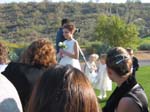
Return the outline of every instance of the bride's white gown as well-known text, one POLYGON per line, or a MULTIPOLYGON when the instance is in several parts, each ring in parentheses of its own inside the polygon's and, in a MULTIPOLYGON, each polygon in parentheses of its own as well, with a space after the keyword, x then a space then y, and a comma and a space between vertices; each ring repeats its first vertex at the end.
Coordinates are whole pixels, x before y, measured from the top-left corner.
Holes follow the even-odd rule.
MULTIPOLYGON (((78 59, 75 59, 70 57, 63 54, 63 56, 60 61, 59 64, 61 65, 65 65, 69 64, 78 69, 81 70, 81 67, 78 59)), ((73 39, 71 40, 65 40, 63 43, 68 47, 63 50, 71 53, 74 53, 74 45, 76 41, 77 43, 77 41, 73 39)))

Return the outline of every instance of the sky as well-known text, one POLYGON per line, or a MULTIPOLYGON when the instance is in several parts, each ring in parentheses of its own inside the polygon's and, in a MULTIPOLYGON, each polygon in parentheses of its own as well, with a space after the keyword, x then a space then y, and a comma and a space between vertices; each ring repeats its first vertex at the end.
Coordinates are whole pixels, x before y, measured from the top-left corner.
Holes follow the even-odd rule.
MULTIPOLYGON (((0 3, 7 3, 18 2, 16 3, 22 2, 26 2, 24 3, 29 2, 40 2, 44 0, 0 0, 0 3)), ((94 1, 99 1, 100 3, 104 3, 108 2, 111 3, 109 2, 114 3, 124 3, 127 1, 125 0, 91 0, 94 1)), ((70 1, 72 0, 48 0, 54 2, 64 1, 65 2, 70 1)), ((150 0, 141 0, 142 3, 150 3, 150 0)), ((75 1, 82 2, 86 2, 90 0, 73 0, 75 1)))

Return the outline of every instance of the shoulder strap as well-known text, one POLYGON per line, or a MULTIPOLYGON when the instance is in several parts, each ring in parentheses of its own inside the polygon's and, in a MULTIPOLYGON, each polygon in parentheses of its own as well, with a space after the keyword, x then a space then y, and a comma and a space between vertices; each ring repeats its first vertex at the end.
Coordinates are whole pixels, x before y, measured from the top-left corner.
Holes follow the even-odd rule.
POLYGON ((142 87, 138 84, 136 84, 135 87, 133 87, 131 91, 124 96, 125 97, 129 97, 133 99, 133 100, 138 106, 141 110, 141 112, 148 112, 147 106, 144 102, 143 96, 141 95, 137 95, 139 94, 135 91, 141 92, 139 93, 144 95, 143 90, 142 92, 142 87))

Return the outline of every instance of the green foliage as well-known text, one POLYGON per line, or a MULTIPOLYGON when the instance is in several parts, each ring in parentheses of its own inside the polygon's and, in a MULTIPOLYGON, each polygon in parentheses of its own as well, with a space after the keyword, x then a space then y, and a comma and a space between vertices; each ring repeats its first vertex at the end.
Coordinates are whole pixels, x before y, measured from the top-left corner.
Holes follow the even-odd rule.
POLYGON ((16 61, 20 58, 19 57, 16 53, 16 52, 13 51, 15 50, 10 50, 9 53, 9 58, 10 60, 15 62, 16 61))
POLYGON ((102 15, 98 18, 97 22, 96 33, 97 37, 95 38, 98 40, 100 40, 106 45, 113 47, 119 46, 126 47, 136 48, 138 44, 138 38, 139 40, 138 33, 136 26, 133 24, 126 24, 125 21, 123 21, 120 17, 116 16, 110 16, 102 15))
POLYGON ((150 44, 150 37, 144 37, 146 38, 141 38, 140 40, 140 44, 150 44))
POLYGON ((1 42, 6 46, 11 49, 20 48, 22 48, 28 45, 29 44, 24 44, 20 43, 20 44, 11 43, 7 41, 3 40, 0 40, 0 42, 1 42))
POLYGON ((142 44, 137 48, 140 50, 150 50, 150 44, 142 44))
POLYGON ((140 50, 150 50, 150 37, 146 37, 141 39, 140 40, 140 44, 138 48, 140 50))
POLYGON ((86 46, 84 46, 85 50, 85 54, 88 55, 92 54, 93 53, 101 54, 102 53, 106 53, 109 49, 110 47, 104 44, 99 41, 95 41, 91 42, 86 42, 86 46))
POLYGON ((60 27, 60 23, 62 18, 67 17, 74 21, 77 27, 81 29, 81 33, 79 34, 81 38, 85 38, 88 41, 93 41, 95 36, 94 31, 96 24, 97 24, 96 19, 99 15, 104 14, 113 15, 117 15, 127 22, 128 23, 134 23, 139 27, 138 31, 140 32, 140 36, 150 35, 150 15, 150 9, 149 4, 145 4, 134 2, 122 4, 111 4, 109 3, 105 4, 89 2, 90 3, 63 2, 57 3, 53 3, 49 1, 46 2, 42 1, 44 2, 36 3, 32 2, 28 3, 20 3, 4 4, 0 4, 0 34, 3 38, 8 40, 12 42, 14 41, 20 43, 18 42, 26 41, 24 42, 29 42, 33 40, 39 36, 50 37, 53 41, 55 38, 57 29, 60 27), (36 36, 32 36, 33 32, 35 34, 36 32, 36 36))
POLYGON ((27 46, 29 44, 21 44, 23 43, 18 44, 7 42, 9 41, 0 40, 0 42, 4 44, 4 45, 8 47, 9 51, 9 59, 12 61, 18 61, 19 58, 24 50, 27 46))
POLYGON ((149 105, 148 103, 148 105, 150 110, 150 91, 149 84, 150 86, 149 76, 150 66, 143 66, 145 67, 140 67, 138 71, 137 72, 137 79, 140 84, 141 84, 145 91, 148 98, 149 105))

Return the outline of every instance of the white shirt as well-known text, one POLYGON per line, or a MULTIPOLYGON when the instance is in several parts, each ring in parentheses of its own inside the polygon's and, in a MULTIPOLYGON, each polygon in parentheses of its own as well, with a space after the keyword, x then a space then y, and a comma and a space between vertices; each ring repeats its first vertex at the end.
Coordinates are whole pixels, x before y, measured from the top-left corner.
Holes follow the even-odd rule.
POLYGON ((0 74, 0 112, 23 112, 21 103, 17 92, 15 88, 9 80, 4 76, 0 74))

